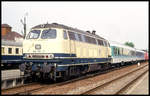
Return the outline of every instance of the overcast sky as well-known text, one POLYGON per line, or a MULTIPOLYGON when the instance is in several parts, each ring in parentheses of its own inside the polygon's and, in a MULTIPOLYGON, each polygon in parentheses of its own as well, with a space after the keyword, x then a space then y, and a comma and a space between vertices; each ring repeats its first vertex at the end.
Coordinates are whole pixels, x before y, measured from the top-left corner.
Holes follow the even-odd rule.
POLYGON ((23 26, 20 21, 25 15, 26 13, 27 19, 27 31, 29 31, 31 27, 35 26, 39 24, 48 23, 46 22, 51 23, 55 22, 86 31, 87 30, 96 30, 96 34, 100 35, 106 39, 117 42, 122 43, 127 42, 125 41, 133 42, 135 46, 135 48, 140 49, 148 49, 148 30, 149 32, 148 27, 149 22, 148 15, 148 2, 95 2, 56 2, 52 1, 54 2, 2 2, 2 24, 6 23, 10 25, 11 26, 13 31, 20 33, 23 31, 23 26))

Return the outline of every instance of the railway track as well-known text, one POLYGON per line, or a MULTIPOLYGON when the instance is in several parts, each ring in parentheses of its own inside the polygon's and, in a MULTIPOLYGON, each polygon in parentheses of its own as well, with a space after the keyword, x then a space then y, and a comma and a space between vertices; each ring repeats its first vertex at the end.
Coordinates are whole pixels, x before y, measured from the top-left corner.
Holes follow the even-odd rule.
MULTIPOLYGON (((30 94, 35 93, 41 90, 41 89, 54 88, 57 86, 63 86, 63 85, 77 81, 88 78, 101 74, 106 73, 117 69, 119 68, 115 68, 115 69, 105 71, 94 74, 89 74, 85 76, 79 77, 81 78, 77 78, 70 80, 66 81, 52 84, 41 84, 39 83, 27 84, 19 87, 18 85, 18 87, 4 90, 2 90, 2 94, 18 94, 16 95, 21 94, 30 94)), ((126 67, 128 66, 124 66, 122 67, 126 67)))
POLYGON ((142 76, 147 73, 149 69, 148 70, 148 65, 146 65, 142 67, 133 71, 118 77, 114 79, 104 83, 104 84, 98 86, 94 88, 89 90, 82 93, 80 94, 84 95, 97 94, 122 94, 125 89, 142 76), (127 80, 127 78, 129 78, 130 76, 130 79, 127 80), (135 74, 138 74, 136 77, 135 74), (139 74, 140 73, 142 74, 139 74))

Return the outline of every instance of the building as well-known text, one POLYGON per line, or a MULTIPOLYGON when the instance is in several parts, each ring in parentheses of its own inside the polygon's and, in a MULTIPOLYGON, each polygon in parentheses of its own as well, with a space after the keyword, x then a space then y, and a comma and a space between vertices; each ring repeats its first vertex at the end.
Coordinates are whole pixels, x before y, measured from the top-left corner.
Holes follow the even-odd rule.
POLYGON ((12 27, 10 25, 6 24, 2 24, 1 27, 1 39, 4 40, 14 41, 18 42, 22 42, 23 40, 23 36, 18 33, 14 31, 12 31, 12 27))

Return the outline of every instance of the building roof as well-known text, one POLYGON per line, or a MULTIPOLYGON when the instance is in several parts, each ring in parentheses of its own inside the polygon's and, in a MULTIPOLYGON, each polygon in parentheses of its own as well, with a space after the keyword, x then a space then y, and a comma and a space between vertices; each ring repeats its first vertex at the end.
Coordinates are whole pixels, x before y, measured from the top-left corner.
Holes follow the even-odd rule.
POLYGON ((10 25, 6 24, 1 24, 1 28, 12 28, 10 25))
POLYGON ((2 36, 2 39, 7 40, 11 40, 15 41, 15 38, 23 38, 23 36, 16 32, 12 31, 13 32, 8 32, 6 35, 2 36))

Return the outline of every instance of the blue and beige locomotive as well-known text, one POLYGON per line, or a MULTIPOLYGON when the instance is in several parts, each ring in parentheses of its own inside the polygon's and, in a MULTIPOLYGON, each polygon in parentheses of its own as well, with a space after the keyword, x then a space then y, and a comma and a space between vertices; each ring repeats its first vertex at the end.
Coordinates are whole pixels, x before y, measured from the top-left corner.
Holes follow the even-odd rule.
POLYGON ((109 67, 111 60, 111 51, 109 42, 105 39, 95 34, 95 31, 92 32, 79 30, 79 29, 66 26, 61 24, 53 23, 51 24, 41 24, 34 27, 33 27, 27 35, 23 43, 23 62, 24 62, 20 67, 21 71, 24 71, 25 75, 38 78, 48 78, 54 80, 58 79, 56 78, 61 78, 66 79, 67 77, 79 75, 89 72, 97 70, 101 70, 106 69, 109 67))
POLYGON ((18 67, 22 62, 22 43, 20 42, 10 41, 6 40, 2 40, 1 43, 2 43, 1 48, 1 55, 2 53, 1 59, 2 57, 1 62, 1 68, 3 69, 18 68, 18 67))

